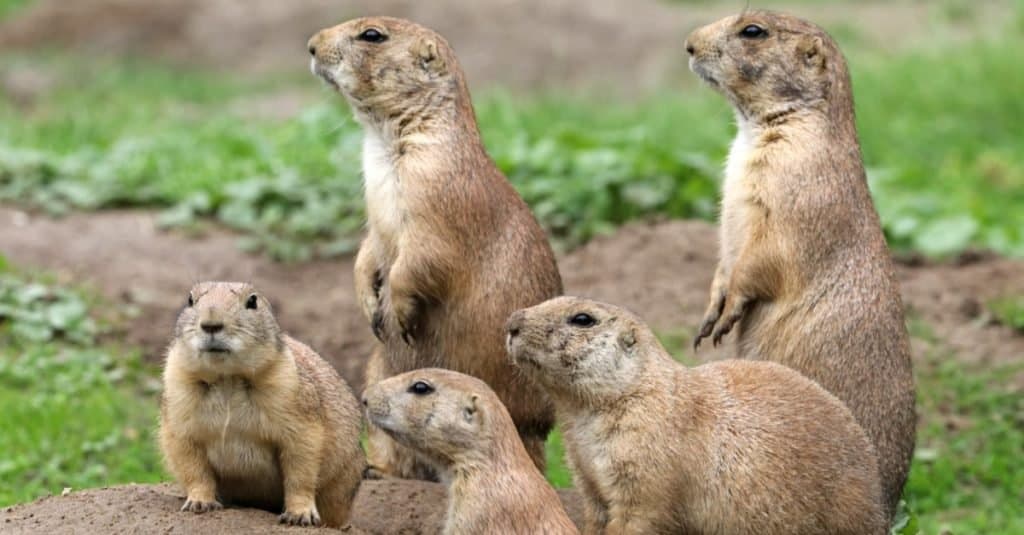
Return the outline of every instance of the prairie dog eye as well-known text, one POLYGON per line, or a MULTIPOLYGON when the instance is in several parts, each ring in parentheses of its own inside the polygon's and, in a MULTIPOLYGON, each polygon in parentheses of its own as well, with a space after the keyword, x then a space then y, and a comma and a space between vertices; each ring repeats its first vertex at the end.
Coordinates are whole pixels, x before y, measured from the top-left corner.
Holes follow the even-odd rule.
POLYGON ((379 43, 387 40, 387 36, 382 33, 378 30, 374 28, 370 28, 365 30, 359 34, 358 39, 364 41, 374 43, 379 43))
POLYGON ((741 30, 739 35, 744 38, 753 39, 765 37, 767 36, 767 30, 756 24, 749 24, 741 30))
POLYGON ((429 394, 434 392, 434 388, 429 384, 423 381, 416 381, 408 388, 408 392, 415 394, 420 396, 429 394))
POLYGON ((190 291, 188 295, 187 302, 187 307, 192 307, 194 304, 194 300, 193 296, 190 291))
POLYGON ((258 298, 256 294, 251 294, 248 298, 245 304, 245 308, 253 310, 257 309, 258 305, 258 298))
POLYGON ((586 313, 578 313, 573 316, 569 319, 569 323, 572 325, 585 328, 590 327, 596 325, 597 320, 590 315, 586 313))

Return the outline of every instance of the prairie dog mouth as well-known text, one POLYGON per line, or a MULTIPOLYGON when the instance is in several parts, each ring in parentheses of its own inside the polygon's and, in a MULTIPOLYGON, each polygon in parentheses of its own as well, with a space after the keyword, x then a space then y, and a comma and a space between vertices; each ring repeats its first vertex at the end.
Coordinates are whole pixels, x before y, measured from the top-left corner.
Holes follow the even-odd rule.
POLYGON ((232 352, 230 345, 225 341, 211 336, 202 340, 199 345, 199 350, 204 353, 227 354, 232 352))
POLYGON ((707 83, 715 87, 719 85, 717 81, 708 71, 708 69, 695 57, 691 57, 689 60, 689 64, 690 70, 707 83))

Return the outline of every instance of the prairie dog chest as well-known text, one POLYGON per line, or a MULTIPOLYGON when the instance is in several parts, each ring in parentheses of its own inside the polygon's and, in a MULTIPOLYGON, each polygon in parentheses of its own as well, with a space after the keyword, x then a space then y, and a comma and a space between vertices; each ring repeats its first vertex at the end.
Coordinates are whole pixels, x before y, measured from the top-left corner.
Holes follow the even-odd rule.
POLYGON ((572 426, 572 433, 574 441, 575 459, 576 468, 597 488, 606 500, 613 500, 614 483, 618 478, 615 468, 614 452, 619 449, 614 446, 617 439, 614 435, 612 423, 605 418, 592 414, 578 415, 572 426))
POLYGON ((266 393, 254 391, 250 382, 240 378, 224 378, 201 387, 203 393, 193 409, 190 428, 199 442, 205 445, 207 456, 215 471, 223 477, 273 477, 278 471, 274 444, 268 431, 280 426, 270 417, 270 412, 263 407, 261 402, 266 393))
POLYGON ((746 232, 751 204, 751 185, 748 178, 748 164, 754 152, 752 134, 749 127, 740 121, 726 161, 722 190, 722 206, 720 220, 721 255, 723 259, 733 260, 737 254, 746 232))
POLYGON ((363 144, 363 164, 364 188, 368 221, 370 226, 377 234, 385 246, 391 251, 396 250, 399 235, 403 221, 404 208, 402 196, 402 184, 396 168, 396 156, 391 149, 377 133, 367 128, 363 144))

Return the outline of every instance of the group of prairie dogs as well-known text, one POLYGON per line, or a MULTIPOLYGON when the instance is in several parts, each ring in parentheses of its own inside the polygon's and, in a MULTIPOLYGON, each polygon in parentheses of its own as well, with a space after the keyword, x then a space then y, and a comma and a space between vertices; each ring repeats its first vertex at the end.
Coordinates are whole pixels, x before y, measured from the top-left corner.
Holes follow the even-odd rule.
POLYGON ((728 157, 723 188, 720 261, 694 345, 737 331, 737 358, 688 368, 672 360, 642 320, 617 306, 562 295, 560 274, 545 234, 482 146, 464 75, 447 41, 429 29, 396 18, 362 18, 320 31, 308 42, 312 71, 344 96, 365 131, 363 162, 368 228, 355 262, 355 296, 378 343, 368 365, 362 408, 339 375, 310 348, 282 333, 264 296, 245 283, 202 283, 191 289, 167 355, 159 437, 168 468, 188 493, 183 510, 200 513, 234 503, 281 511, 282 523, 345 527, 362 478, 382 476, 439 480, 449 486, 445 533, 577 533, 544 475, 544 441, 557 419, 561 426, 569 465, 584 505, 583 533, 780 534, 884 534, 906 479, 915 436, 914 385, 902 306, 886 244, 867 188, 855 129, 848 67, 832 39, 817 26, 787 15, 751 10, 695 30, 685 43, 692 70, 733 104, 739 128, 728 157), (360 445, 363 412, 368 422, 368 453, 360 445))

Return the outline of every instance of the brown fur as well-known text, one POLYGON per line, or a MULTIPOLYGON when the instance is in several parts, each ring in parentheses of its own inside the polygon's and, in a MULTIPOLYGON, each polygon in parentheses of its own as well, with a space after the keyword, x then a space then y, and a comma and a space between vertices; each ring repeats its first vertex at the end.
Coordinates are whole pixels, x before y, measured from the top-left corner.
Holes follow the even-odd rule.
MULTIPOLYGON (((512 310, 537 303, 562 292, 554 256, 544 234, 527 207, 483 149, 465 78, 448 43, 435 32, 401 19, 376 17, 353 20, 318 33, 309 41, 313 70, 346 97, 365 132, 363 161, 368 219, 367 235, 359 251, 355 267, 356 291, 364 313, 383 343, 368 366, 367 385, 399 373, 425 367, 441 367, 472 375, 488 383, 507 407, 533 460, 543 470, 545 438, 553 423, 552 407, 541 391, 513 371, 502 344, 504 322, 512 310), (387 37, 383 42, 369 42, 358 37, 371 28, 387 37)), ((409 460, 411 455, 378 431, 370 431, 370 462, 382 471, 404 477, 430 477, 429 468, 409 460)))
POLYGON ((621 308, 575 297, 560 297, 514 314, 508 322, 509 350, 516 362, 546 387, 554 400, 576 485, 584 497, 588 533, 766 535, 778 534, 883 535, 887 530, 874 451, 864 431, 840 401, 813 382, 781 364, 740 360, 720 361, 689 369, 673 361, 650 331, 638 318, 621 308), (590 325, 576 323, 582 313, 594 321, 590 325))
POLYGON ((268 302, 246 283, 201 283, 191 289, 189 303, 180 314, 165 364, 159 440, 168 471, 182 484, 188 496, 182 510, 198 513, 221 508, 221 502, 258 507, 283 512, 279 520, 286 524, 311 525, 346 526, 366 462, 359 441, 361 416, 355 397, 336 371, 309 347, 280 332, 268 302), (256 296, 256 309, 245 306, 250 296, 256 296), (220 330, 212 334, 205 330, 220 324, 220 330))
POLYGON ((915 441, 915 389, 903 309, 891 259, 868 189, 855 127, 852 94, 846 63, 834 41, 819 27, 787 15, 755 11, 724 19, 693 32, 687 43, 692 69, 733 103, 739 125, 726 170, 721 215, 721 259, 712 284, 710 303, 694 345, 710 335, 715 344, 737 324, 739 356, 781 362, 814 379, 848 405, 877 448, 884 492, 891 513, 899 501, 907 475, 915 441), (767 35, 751 38, 739 35, 751 23, 766 29, 767 35))
POLYGON ((363 398, 368 420, 433 464, 448 484, 449 503, 444 530, 445 534, 576 534, 577 530, 563 508, 557 495, 534 464, 519 438, 510 416, 492 389, 479 379, 443 369, 420 369, 389 378, 368 387, 363 398), (429 386, 429 391, 415 392, 415 386, 429 386))

